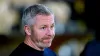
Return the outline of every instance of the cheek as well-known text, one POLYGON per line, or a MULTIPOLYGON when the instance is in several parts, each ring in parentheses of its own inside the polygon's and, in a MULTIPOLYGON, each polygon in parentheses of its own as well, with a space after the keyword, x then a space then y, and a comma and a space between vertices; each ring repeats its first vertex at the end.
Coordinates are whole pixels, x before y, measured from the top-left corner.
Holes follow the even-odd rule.
POLYGON ((55 31, 53 31, 54 36, 55 35, 55 31))
POLYGON ((39 39, 44 37, 45 35, 45 31, 37 30, 36 32, 37 36, 39 39))
POLYGON ((45 35, 45 31, 40 31, 39 33, 40 37, 44 37, 45 35))
POLYGON ((55 36, 55 32, 53 32, 53 36, 55 36))
POLYGON ((55 29, 52 30, 53 35, 55 35, 55 29))

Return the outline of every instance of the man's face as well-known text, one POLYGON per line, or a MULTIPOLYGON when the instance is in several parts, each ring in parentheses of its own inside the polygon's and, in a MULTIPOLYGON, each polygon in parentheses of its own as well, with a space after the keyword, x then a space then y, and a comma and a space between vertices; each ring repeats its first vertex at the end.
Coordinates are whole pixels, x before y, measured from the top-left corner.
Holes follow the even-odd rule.
POLYGON ((43 48, 48 47, 50 47, 53 39, 55 35, 54 21, 54 16, 52 15, 37 15, 36 18, 35 24, 33 25, 31 34, 31 38, 34 43, 39 47, 43 48))

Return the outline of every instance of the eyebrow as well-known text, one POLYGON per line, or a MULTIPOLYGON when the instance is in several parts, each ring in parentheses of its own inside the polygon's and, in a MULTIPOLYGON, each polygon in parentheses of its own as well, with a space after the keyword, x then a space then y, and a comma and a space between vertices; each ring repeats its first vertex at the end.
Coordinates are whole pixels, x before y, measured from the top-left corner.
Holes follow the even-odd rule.
MULTIPOLYGON (((54 23, 50 26, 52 26, 56 25, 54 23)), ((43 26, 47 27, 47 25, 40 25, 43 26)))

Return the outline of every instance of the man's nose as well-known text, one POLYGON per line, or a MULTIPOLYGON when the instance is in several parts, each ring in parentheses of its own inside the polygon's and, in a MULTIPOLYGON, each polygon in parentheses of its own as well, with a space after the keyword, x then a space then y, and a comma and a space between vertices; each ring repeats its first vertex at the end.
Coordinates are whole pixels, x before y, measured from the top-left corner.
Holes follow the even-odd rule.
POLYGON ((49 29, 47 31, 47 35, 50 36, 53 34, 53 30, 49 29))

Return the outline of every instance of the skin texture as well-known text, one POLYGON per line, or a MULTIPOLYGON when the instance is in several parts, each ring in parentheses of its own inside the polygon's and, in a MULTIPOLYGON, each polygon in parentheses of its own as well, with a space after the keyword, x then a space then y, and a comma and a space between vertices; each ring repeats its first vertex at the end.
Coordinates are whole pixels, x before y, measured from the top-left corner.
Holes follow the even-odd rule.
POLYGON ((35 21, 36 20, 34 24, 31 26, 33 27, 31 27, 27 25, 24 26, 24 30, 26 33, 26 37, 24 43, 37 50, 42 51, 45 49, 43 48, 50 47, 53 39, 54 39, 55 33, 55 29, 54 24, 55 26, 54 20, 54 16, 52 15, 36 15, 35 21))

